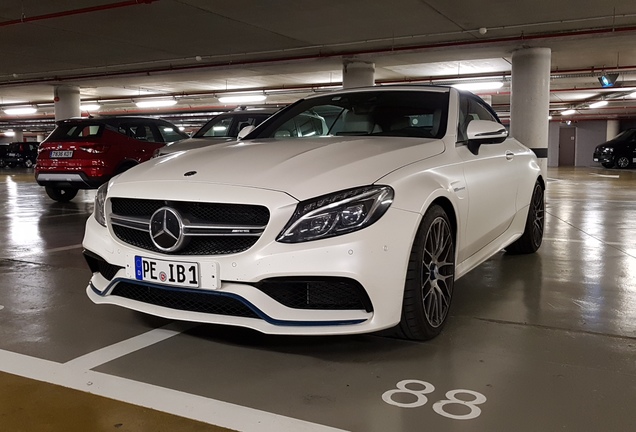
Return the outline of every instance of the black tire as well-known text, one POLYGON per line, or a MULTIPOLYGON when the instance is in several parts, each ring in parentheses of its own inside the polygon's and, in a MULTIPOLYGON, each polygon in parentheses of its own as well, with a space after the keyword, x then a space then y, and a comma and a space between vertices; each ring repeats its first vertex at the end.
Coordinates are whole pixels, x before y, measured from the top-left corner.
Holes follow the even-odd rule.
POLYGON ((605 162, 601 164, 603 167, 608 168, 612 168, 614 165, 614 163, 612 162, 605 162))
POLYGON ((524 232, 521 237, 506 248, 506 251, 511 254, 528 254, 536 252, 541 245, 543 236, 545 219, 545 213, 544 190, 541 184, 537 182, 534 187, 524 232))
POLYGON ((621 156, 616 159, 616 166, 619 168, 624 169, 629 167, 630 163, 630 159, 626 156, 621 156))
POLYGON ((57 188, 49 186, 45 186, 45 190, 48 196, 55 201, 60 202, 67 202, 73 199, 78 193, 78 189, 72 188, 57 188))
POLYGON ((448 216, 440 206, 432 205, 424 216, 419 228, 412 248, 406 276, 401 321, 394 330, 396 336, 406 339, 425 341, 436 337, 442 330, 448 316, 453 293, 455 269, 455 239, 448 216))

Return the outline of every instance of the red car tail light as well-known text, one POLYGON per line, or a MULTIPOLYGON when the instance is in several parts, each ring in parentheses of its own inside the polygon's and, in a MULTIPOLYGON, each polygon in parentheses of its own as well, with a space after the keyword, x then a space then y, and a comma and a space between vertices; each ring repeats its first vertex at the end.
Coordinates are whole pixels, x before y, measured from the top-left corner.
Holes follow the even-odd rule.
POLYGON ((100 144, 96 144, 92 145, 85 145, 78 148, 88 153, 97 154, 99 154, 107 152, 110 147, 109 145, 100 144))

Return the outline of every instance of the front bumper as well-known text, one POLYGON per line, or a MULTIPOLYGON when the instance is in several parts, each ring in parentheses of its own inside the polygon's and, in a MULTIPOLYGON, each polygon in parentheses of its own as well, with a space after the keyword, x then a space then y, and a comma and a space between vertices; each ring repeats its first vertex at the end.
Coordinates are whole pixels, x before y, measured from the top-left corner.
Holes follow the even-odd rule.
MULTIPOLYGON (((333 238, 297 244, 276 243, 275 238, 291 215, 294 206, 290 206, 287 214, 275 214, 260 239, 247 251, 229 255, 205 256, 185 256, 160 254, 128 245, 115 238, 110 230, 99 225, 92 216, 88 221, 83 245, 88 254, 93 254, 103 261, 103 270, 96 264, 91 265, 94 273, 87 288, 87 294, 92 301, 99 304, 112 304, 171 319, 248 327, 268 334, 343 334, 366 333, 394 326, 400 319, 406 270, 413 238, 419 222, 418 214, 390 208, 376 223, 360 231, 333 238), (272 281, 303 281, 330 280, 345 281, 348 285, 359 285, 365 299, 359 308, 302 308, 289 303, 281 297, 277 298, 262 289, 262 284, 272 281), (136 255, 150 259, 195 262, 199 265, 201 283, 198 289, 189 289, 139 281, 135 279, 134 262, 136 255), (191 299, 208 304, 234 303, 239 312, 232 313, 189 306, 185 309, 164 299, 191 299), (119 295, 123 289, 136 294, 119 295)), ((312 291, 308 290, 297 294, 303 296, 312 291)), ((305 290, 300 283, 297 289, 305 290)))

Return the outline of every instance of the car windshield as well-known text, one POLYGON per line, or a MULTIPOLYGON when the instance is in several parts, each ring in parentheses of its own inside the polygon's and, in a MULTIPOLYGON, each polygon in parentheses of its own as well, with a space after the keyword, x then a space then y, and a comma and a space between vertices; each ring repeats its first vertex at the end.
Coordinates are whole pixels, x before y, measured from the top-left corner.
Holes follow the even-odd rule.
POLYGON ((615 140, 625 140, 629 139, 636 133, 636 129, 628 129, 618 134, 614 139, 615 140))
POLYGON ((353 92, 346 94, 335 94, 302 100, 284 110, 269 120, 246 138, 294 138, 324 136, 383 136, 425 138, 441 138, 446 133, 449 92, 441 89, 426 91, 418 91, 390 90, 353 92))
POLYGON ((212 119, 207 123, 198 131, 195 133, 194 138, 212 137, 229 138, 236 138, 240 130, 247 126, 257 126, 271 114, 264 113, 252 113, 246 112, 239 114, 232 114, 220 115, 212 119))

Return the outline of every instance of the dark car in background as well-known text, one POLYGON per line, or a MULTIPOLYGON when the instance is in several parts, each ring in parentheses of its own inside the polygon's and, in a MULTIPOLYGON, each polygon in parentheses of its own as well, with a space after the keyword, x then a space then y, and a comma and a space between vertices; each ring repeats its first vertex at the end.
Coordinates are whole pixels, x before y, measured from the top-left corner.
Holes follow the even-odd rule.
POLYGON ((161 119, 145 117, 122 116, 100 117, 76 118, 59 121, 56 128, 40 146, 35 171, 36 182, 45 188, 49 197, 55 201, 64 202, 71 200, 77 193, 79 189, 95 189, 113 177, 140 163, 150 159, 155 151, 167 143, 184 139, 189 137, 173 124, 161 119))
POLYGON ((600 163, 604 167, 609 168, 616 167, 624 169, 636 163, 636 128, 628 129, 622 132, 614 138, 596 147, 593 156, 593 160, 600 163))
POLYGON ((17 166, 23 166, 30 168, 34 165, 37 158, 39 142, 12 142, 5 145, 3 145, 0 151, 0 166, 14 167, 17 166))
POLYGON ((252 109, 240 108, 240 109, 217 115, 211 119, 204 125, 189 139, 173 143, 160 148, 155 152, 155 156, 162 156, 171 153, 203 147, 211 144, 228 141, 236 139, 240 131, 247 126, 252 126, 256 127, 266 119, 279 110, 279 108, 258 108, 252 109))

